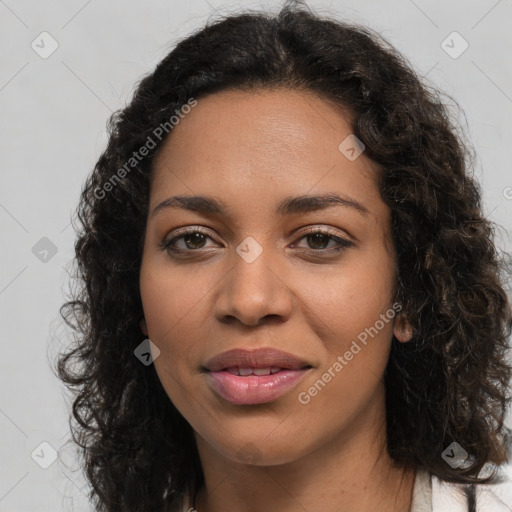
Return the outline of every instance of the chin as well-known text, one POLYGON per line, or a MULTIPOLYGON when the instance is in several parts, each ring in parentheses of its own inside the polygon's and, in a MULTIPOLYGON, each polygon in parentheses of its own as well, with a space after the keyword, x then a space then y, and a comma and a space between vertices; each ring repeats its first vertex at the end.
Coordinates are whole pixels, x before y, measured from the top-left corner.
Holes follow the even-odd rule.
POLYGON ((207 441, 220 455, 236 464, 244 464, 263 467, 266 466, 276 466, 286 464, 294 461, 300 458, 307 451, 305 446, 301 447, 289 437, 287 442, 283 437, 274 437, 270 440, 267 435, 242 438, 238 435, 235 442, 230 437, 228 445, 225 440, 207 441))

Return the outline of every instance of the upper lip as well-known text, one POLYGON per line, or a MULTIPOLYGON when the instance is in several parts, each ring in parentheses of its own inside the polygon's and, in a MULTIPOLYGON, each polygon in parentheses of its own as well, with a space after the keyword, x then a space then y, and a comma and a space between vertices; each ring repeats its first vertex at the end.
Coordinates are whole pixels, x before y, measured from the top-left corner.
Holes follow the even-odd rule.
POLYGON ((296 370, 311 366, 306 361, 292 354, 271 348, 261 348, 257 349, 233 349, 219 354, 209 359, 205 364, 205 368, 210 371, 218 371, 233 367, 244 368, 260 368, 277 367, 287 369, 296 370))

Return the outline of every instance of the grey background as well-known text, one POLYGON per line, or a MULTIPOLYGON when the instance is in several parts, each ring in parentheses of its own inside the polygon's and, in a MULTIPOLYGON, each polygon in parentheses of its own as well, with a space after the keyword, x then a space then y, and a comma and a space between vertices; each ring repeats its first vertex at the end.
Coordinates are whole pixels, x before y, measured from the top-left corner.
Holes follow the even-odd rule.
MULTIPOLYGON (((44 1, 0 0, 0 93, 1 125, 0 224, 2 232, 0 275, 0 308, 2 332, 0 367, 0 511, 89 511, 84 495, 86 486, 71 448, 65 445, 68 435, 68 413, 65 390, 50 371, 49 362, 57 350, 66 344, 66 332, 57 313, 68 285, 67 269, 73 256, 74 233, 69 221, 78 201, 81 186, 106 144, 106 118, 130 98, 135 82, 154 67, 176 41, 202 25, 209 17, 249 8, 268 7, 277 11, 282 2, 218 2, 214 0, 167 1, 159 0, 134 1, 64 0, 44 1), (47 52, 51 42, 42 32, 47 31, 58 44, 57 50, 44 60, 31 46, 32 42, 47 52), (41 442, 49 443, 60 458, 45 470, 34 461, 50 461, 51 448, 41 442)), ((477 174, 483 186, 486 213, 506 229, 498 231, 500 248, 511 251, 512 187, 510 144, 512 137, 512 85, 511 34, 512 2, 508 0, 409 1, 311 1, 309 6, 321 13, 331 13, 339 18, 363 23, 383 33, 413 64, 419 73, 457 100, 466 115, 465 129, 478 154, 477 174), (455 30, 470 44, 467 50, 455 59, 445 51, 447 44, 455 54, 463 48, 461 38, 451 36, 442 47, 442 42, 455 30)))

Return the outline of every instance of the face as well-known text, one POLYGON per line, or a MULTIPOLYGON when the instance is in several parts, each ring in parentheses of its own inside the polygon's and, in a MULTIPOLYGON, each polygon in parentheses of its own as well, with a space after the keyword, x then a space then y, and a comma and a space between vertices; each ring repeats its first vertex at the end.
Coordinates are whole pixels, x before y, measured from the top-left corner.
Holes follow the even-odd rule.
POLYGON ((391 241, 390 210, 381 200, 377 186, 379 168, 363 154, 355 159, 351 144, 339 146, 352 132, 346 112, 312 93, 284 90, 255 92, 227 91, 200 98, 196 106, 172 130, 154 163, 140 282, 145 319, 140 326, 161 352, 154 362, 159 379, 172 402, 194 429, 198 443, 233 461, 250 460, 255 464, 281 464, 297 459, 337 438, 350 439, 370 417, 375 429, 384 418, 384 374, 393 334, 405 340, 392 300, 397 258, 391 241), (174 196, 206 196, 206 200, 176 199, 162 203, 174 196), (233 349, 241 349, 230 358, 211 359, 233 349))

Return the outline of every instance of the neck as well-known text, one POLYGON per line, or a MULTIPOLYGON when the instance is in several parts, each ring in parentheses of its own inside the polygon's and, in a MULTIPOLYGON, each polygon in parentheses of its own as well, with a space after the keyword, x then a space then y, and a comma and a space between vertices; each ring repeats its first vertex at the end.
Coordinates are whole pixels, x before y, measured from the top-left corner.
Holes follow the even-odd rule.
POLYGON ((354 511, 363 512, 410 512, 415 472, 398 467, 390 457, 386 449, 385 410, 368 408, 366 415, 353 422, 351 427, 336 435, 327 441, 321 440, 305 454, 289 462, 276 465, 259 465, 243 464, 222 456, 197 434, 196 438, 206 483, 197 493, 195 505, 197 512, 219 512, 227 510, 250 512, 259 512, 263 510, 278 510, 282 512, 295 512, 299 510, 318 510, 344 512, 354 511))

